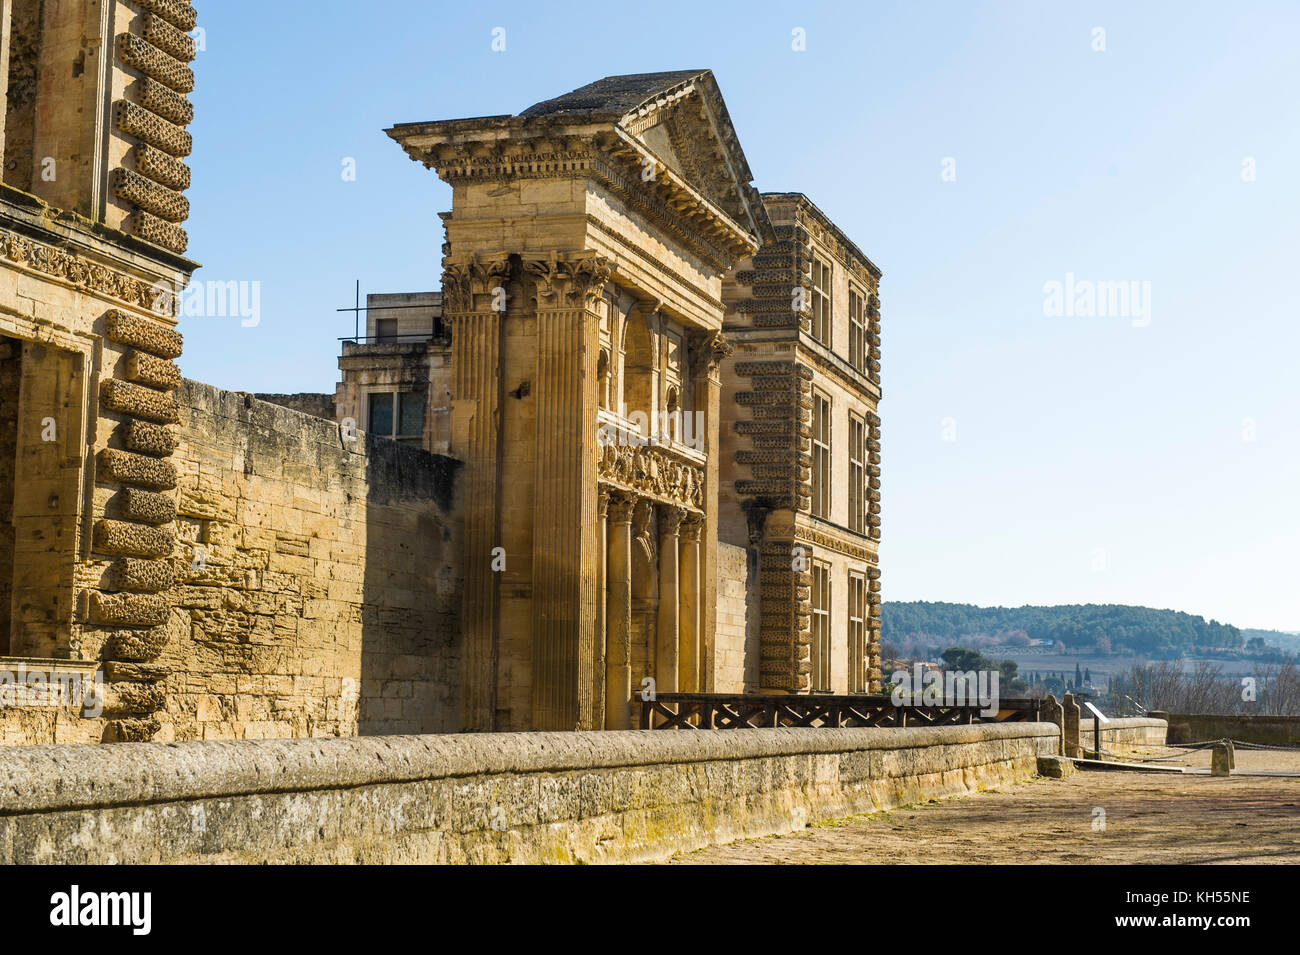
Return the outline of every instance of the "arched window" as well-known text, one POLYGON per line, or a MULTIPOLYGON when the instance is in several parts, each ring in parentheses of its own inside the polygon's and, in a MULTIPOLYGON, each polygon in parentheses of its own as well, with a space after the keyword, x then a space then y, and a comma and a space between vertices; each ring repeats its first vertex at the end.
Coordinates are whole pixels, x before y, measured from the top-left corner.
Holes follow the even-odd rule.
POLYGON ((601 408, 608 410, 610 406, 610 356, 608 350, 602 348, 599 353, 596 373, 597 377, 598 403, 601 408))

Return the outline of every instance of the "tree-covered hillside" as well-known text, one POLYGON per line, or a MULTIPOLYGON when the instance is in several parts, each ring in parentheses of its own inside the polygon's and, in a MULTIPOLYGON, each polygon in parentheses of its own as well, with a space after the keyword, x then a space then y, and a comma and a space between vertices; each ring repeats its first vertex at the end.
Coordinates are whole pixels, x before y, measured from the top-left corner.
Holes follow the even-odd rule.
POLYGON ((882 640, 898 646, 909 644, 952 646, 1029 645, 1036 642, 1061 643, 1070 651, 1092 648, 1100 652, 1127 652, 1139 654, 1212 649, 1240 649, 1243 645, 1243 633, 1236 627, 1182 612, 1123 605, 1070 605, 1009 608, 935 602, 885 602, 882 615, 882 640))

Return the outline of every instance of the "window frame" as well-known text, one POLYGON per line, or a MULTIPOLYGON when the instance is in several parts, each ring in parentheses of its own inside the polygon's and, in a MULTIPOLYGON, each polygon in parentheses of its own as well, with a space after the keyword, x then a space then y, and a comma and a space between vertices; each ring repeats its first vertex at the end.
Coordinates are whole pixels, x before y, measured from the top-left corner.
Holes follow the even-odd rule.
POLYGON ((848 479, 849 477, 848 520, 849 529, 856 533, 866 534, 867 496, 867 424, 865 417, 849 411, 849 418, 848 479))
POLYGON ((867 693, 869 688, 868 669, 866 662, 866 616, 867 580, 865 571, 849 569, 848 574, 848 686, 848 693, 867 693))
POLYGON ((814 253, 812 257, 812 338, 828 348, 833 348, 833 267, 830 259, 814 253))
POLYGON ((813 394, 813 442, 812 497, 809 511, 813 516, 826 520, 830 520, 832 509, 833 428, 832 424, 833 408, 830 396, 814 389, 813 394), (819 416, 823 425, 819 429, 819 416), (824 415, 820 413, 824 407, 824 415))
POLYGON ((856 285, 849 282, 849 363, 858 372, 866 372, 868 355, 867 325, 865 312, 866 304, 866 296, 856 285))
POLYGON ((812 606, 810 660, 811 665, 810 688, 812 692, 830 693, 832 689, 832 670, 831 666, 832 638, 831 618, 832 610, 832 568, 829 562, 814 560, 812 566, 811 602, 812 606))
POLYGON ((366 397, 366 433, 404 443, 423 443, 428 409, 427 395, 417 390, 409 391, 384 390, 367 392, 366 397), (405 402, 408 397, 419 397, 421 404, 421 410, 419 430, 413 434, 401 434, 402 414, 405 402), (388 398, 390 402, 389 412, 390 424, 388 433, 382 433, 374 429, 375 398, 388 398))

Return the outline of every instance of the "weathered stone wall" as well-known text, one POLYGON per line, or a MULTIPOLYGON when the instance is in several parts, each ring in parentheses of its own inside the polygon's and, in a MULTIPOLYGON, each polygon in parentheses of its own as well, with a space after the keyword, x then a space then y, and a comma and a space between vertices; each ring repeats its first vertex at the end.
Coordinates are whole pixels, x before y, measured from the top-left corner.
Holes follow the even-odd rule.
POLYGON ((458 529, 451 517, 454 462, 396 442, 361 435, 346 441, 337 424, 196 382, 184 381, 178 390, 176 547, 171 560, 175 581, 166 647, 156 663, 168 669, 157 739, 225 739, 455 731, 458 727, 458 651, 455 637, 459 565, 458 529))
POLYGON ((0 656, 9 652, 11 628, 11 610, 15 539, 13 521, 18 425, 18 410, 21 376, 21 342, 8 338, 0 338, 0 656))
POLYGON ((0 863, 299 862, 362 863, 503 862, 608 862, 658 859, 707 845, 801 829, 812 822, 1000 785, 1034 774, 1038 756, 1057 754, 1054 724, 984 724, 926 729, 767 729, 724 732, 642 732, 486 734, 359 739, 112 745, 85 748, 35 747, 0 751, 0 863))
MULTIPOLYGON (((1169 725, 1164 720, 1134 717, 1132 718, 1113 718, 1102 724, 1102 748, 1116 746, 1121 748, 1134 746, 1153 745, 1164 745, 1169 725)), ((1079 722, 1081 748, 1088 754, 1092 752, 1095 735, 1095 718, 1082 716, 1079 722)))
POLYGON ((309 415, 335 421, 335 398, 334 394, 310 393, 296 393, 294 394, 258 394, 254 396, 259 400, 278 405, 309 415))
POLYGON ((1300 745, 1300 717, 1288 716, 1197 714, 1170 714, 1162 714, 1168 721, 1168 738, 1171 743, 1200 742, 1225 738, 1246 742, 1270 745, 1300 745))
POLYGON ((715 655, 715 693, 744 693, 747 675, 745 671, 747 632, 752 629, 749 625, 751 613, 757 613, 757 594, 747 569, 748 553, 745 548, 720 542, 718 548, 717 621, 715 655))

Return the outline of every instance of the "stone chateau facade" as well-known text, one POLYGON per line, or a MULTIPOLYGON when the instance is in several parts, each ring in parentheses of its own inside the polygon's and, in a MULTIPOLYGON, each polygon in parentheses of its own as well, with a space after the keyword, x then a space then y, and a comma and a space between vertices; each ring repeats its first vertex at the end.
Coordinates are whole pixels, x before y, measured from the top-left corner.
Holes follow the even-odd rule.
POLYGON ((759 194, 716 82, 708 70, 611 77, 512 115, 397 125, 388 135, 453 188, 440 291, 370 297, 364 333, 344 345, 335 396, 242 395, 180 378, 177 300, 198 264, 185 257, 194 10, 185 0, 3 1, 5 112, 0 233, 0 741, 8 744, 619 727, 633 725, 633 697, 651 680, 657 692, 867 692, 879 688, 879 270, 802 193, 759 194))

